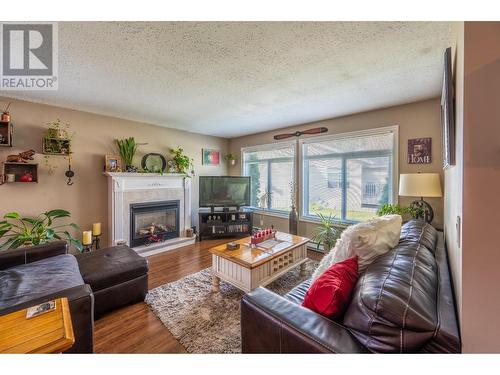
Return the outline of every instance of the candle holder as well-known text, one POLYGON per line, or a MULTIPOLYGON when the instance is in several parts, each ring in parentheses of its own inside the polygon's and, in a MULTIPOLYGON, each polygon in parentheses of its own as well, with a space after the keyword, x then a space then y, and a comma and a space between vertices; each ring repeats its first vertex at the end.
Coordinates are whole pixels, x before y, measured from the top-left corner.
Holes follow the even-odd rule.
POLYGON ((95 235, 93 238, 91 247, 95 247, 95 251, 96 250, 100 249, 100 239, 101 235, 95 235))
POLYGON ((92 249, 92 244, 88 245, 83 245, 83 248, 82 253, 86 253, 91 251, 92 249))

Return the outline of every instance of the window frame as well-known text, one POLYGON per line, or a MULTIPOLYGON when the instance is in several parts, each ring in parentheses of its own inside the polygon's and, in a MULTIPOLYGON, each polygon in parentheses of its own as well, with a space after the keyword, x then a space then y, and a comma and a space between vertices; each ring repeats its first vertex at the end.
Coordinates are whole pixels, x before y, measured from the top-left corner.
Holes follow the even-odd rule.
MULTIPOLYGON (((245 176, 245 170, 246 164, 244 156, 246 152, 251 152, 266 151, 272 149, 283 148, 290 145, 293 150, 293 155, 289 159, 288 157, 273 159, 263 159, 263 161, 267 161, 268 175, 268 190, 271 186, 272 179, 271 176, 271 164, 277 160, 284 161, 292 161, 292 168, 293 182, 297 183, 297 141, 285 140, 287 141, 280 141, 272 143, 262 144, 253 146, 241 147, 240 154, 241 165, 240 172, 242 176, 245 176)), ((249 206, 255 213, 271 214, 272 216, 283 217, 289 217, 290 210, 286 211, 259 207, 249 206)), ((271 199, 268 195, 268 208, 271 199)), ((263 162, 259 160, 255 163, 263 162)))
MULTIPOLYGON (((307 203, 306 196, 309 193, 308 184, 309 175, 305 175, 306 162, 312 158, 304 157, 304 145, 314 143, 318 143, 341 139, 393 133, 392 158, 389 159, 392 165, 392 172, 391 194, 389 196, 389 203, 394 203, 398 201, 399 169, 399 125, 388 126, 364 130, 339 133, 335 134, 311 137, 300 139, 298 143, 298 164, 299 168, 297 181, 300 183, 299 210, 299 221, 319 223, 320 219, 315 215, 305 214, 306 204, 307 203)), ((361 151, 359 152, 336 154, 344 156, 340 160, 348 161, 347 154, 349 158, 359 157, 363 155, 384 156, 391 156, 391 153, 386 151, 361 151)), ((343 224, 354 224, 359 222, 357 221, 340 218, 334 221, 343 224)), ((343 208, 341 209, 345 214, 346 197, 343 195, 341 204, 343 208)), ((331 156, 322 155, 316 158, 319 159, 323 158, 326 159, 332 158, 333 153, 331 156)))

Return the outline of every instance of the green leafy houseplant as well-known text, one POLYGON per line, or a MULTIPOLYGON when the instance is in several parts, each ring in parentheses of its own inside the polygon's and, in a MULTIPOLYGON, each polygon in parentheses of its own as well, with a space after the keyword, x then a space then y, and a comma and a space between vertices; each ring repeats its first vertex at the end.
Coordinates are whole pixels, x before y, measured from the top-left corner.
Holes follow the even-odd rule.
POLYGON ((136 169, 133 166, 133 159, 138 147, 134 137, 128 137, 130 138, 116 140, 120 155, 125 165, 127 171, 132 171, 136 169))
POLYGON ((13 249, 23 246, 38 245, 46 243, 54 240, 67 239, 71 245, 75 246, 81 252, 83 247, 80 241, 73 238, 68 231, 69 227, 80 230, 78 226, 74 223, 54 225, 57 219, 70 217, 70 212, 60 209, 43 212, 35 218, 23 217, 17 212, 8 213, 2 217, 6 220, 0 222, 0 239, 5 240, 0 246, 0 250, 13 249))
POLYGON ((335 216, 330 215, 327 217, 320 212, 316 212, 316 214, 320 220, 320 225, 312 239, 313 241, 317 243, 317 247, 319 250, 319 246, 322 245, 325 252, 327 252, 333 248, 343 229, 334 224, 334 220, 335 216))
POLYGON ((235 156, 231 153, 230 153, 226 155, 225 155, 224 159, 232 165, 235 165, 236 160, 235 156))
POLYGON ((179 146, 175 149, 171 149, 170 152, 177 173, 188 174, 194 175, 194 170, 193 159, 184 154, 184 150, 179 146))
POLYGON ((387 203, 382 205, 377 212, 377 215, 380 216, 395 214, 401 215, 403 217, 408 216, 414 218, 416 218, 423 215, 423 209, 414 205, 410 205, 409 207, 403 207, 398 204, 391 204, 387 203))

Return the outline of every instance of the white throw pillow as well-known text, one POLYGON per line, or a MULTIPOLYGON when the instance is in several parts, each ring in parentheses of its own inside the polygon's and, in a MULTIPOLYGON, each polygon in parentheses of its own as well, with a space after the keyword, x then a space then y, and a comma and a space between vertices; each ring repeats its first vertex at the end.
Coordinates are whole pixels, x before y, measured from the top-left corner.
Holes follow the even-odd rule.
POLYGON ((386 215, 369 221, 350 226, 342 233, 335 246, 322 260, 312 276, 314 280, 334 264, 340 262, 356 255, 358 256, 358 270, 361 274, 371 262, 377 257, 387 252, 396 246, 399 242, 402 222, 402 217, 399 215, 386 215))

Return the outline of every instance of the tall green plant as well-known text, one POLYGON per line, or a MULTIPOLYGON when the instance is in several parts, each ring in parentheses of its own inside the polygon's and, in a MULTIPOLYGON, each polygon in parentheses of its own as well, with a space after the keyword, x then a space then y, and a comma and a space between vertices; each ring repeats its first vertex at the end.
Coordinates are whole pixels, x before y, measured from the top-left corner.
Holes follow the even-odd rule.
POLYGON ((64 218, 70 217, 70 212, 60 209, 56 209, 50 211, 44 212, 34 218, 26 217, 22 217, 19 213, 15 212, 8 213, 2 218, 7 219, 0 222, 0 239, 6 240, 0 246, 0 250, 13 249, 23 246, 43 244, 55 239, 59 240, 65 238, 70 244, 74 246, 81 252, 83 247, 80 241, 73 238, 68 231, 69 227, 80 231, 78 226, 74 223, 53 225, 56 220, 64 218))
POLYGON ((134 137, 130 137, 125 139, 117 140, 116 141, 119 151, 121 158, 122 158, 126 168, 133 166, 133 159, 138 147, 134 137))
POLYGON ((317 243, 318 250, 321 244, 322 244, 325 251, 326 252, 333 248, 342 231, 342 229, 335 225, 334 220, 335 216, 331 214, 327 217, 320 212, 316 212, 316 215, 319 217, 320 221, 319 227, 316 231, 315 235, 313 236, 312 240, 317 243))

